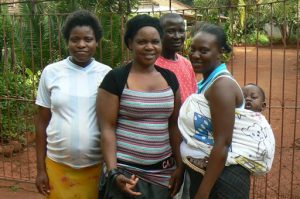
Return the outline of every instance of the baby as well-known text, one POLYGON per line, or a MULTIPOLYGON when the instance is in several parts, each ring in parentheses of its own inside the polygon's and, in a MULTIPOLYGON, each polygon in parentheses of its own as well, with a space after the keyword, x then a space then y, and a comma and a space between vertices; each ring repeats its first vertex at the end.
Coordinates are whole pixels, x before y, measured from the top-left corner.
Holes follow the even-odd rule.
POLYGON ((245 100, 245 109, 251 110, 255 112, 261 112, 265 109, 266 105, 265 100, 265 94, 262 88, 255 84, 251 83, 250 83, 246 85, 242 88, 242 89, 245 100))

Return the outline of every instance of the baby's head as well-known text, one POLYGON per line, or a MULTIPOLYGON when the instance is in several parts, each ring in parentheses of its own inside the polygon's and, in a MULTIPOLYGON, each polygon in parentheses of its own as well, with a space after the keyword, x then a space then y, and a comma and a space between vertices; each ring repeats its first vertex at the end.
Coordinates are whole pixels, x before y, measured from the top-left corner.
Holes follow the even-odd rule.
POLYGON ((251 83, 245 85, 242 89, 245 100, 245 109, 251 110, 257 112, 262 112, 266 106, 265 99, 265 94, 262 88, 255 84, 251 83))

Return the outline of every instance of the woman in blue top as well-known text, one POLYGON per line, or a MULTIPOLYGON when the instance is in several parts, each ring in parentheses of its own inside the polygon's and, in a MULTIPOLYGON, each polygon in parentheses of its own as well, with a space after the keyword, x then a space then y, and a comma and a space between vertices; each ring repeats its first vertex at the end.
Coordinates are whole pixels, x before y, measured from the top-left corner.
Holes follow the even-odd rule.
MULTIPOLYGON (((203 173, 196 172, 192 167, 191 164, 187 164, 187 169, 191 178, 190 197, 196 199, 218 198, 243 199, 249 198, 250 182, 250 172, 239 165, 235 165, 225 166, 226 161, 231 145, 235 120, 235 109, 244 106, 243 99, 243 95, 239 86, 230 74, 225 65, 221 60, 223 53, 232 51, 228 45, 226 35, 223 29, 215 25, 209 24, 203 24, 192 40, 189 57, 196 73, 201 73, 204 79, 198 83, 198 96, 200 99, 197 105, 201 110, 199 114, 189 118, 179 117, 179 127, 184 137, 184 141, 181 145, 181 153, 183 160, 188 160, 192 163, 199 158, 203 160, 203 173), (181 126, 187 127, 191 126, 195 129, 193 133, 185 134, 184 130, 181 126), (198 144, 202 146, 197 148, 198 144)), ((185 114, 180 110, 180 114, 185 114)))

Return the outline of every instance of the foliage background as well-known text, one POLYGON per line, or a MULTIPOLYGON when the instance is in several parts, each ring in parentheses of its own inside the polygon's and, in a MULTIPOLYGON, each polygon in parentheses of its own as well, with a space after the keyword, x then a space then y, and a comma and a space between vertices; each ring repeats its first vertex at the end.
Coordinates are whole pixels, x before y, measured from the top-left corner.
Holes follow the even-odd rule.
MULTIPOLYGON (((68 53, 66 46, 61 34, 61 27, 68 13, 80 8, 86 9, 95 13, 101 21, 104 30, 104 34, 95 57, 102 62, 113 67, 119 66, 129 59, 130 55, 122 41, 124 29, 124 24, 136 11, 140 1, 134 0, 61 0, 44 2, 30 1, 19 5, 19 14, 8 14, 8 6, 0 5, 0 39, 0 50, 0 65, 0 141, 6 142, 11 138, 16 139, 18 135, 28 131, 33 131, 32 121, 35 111, 34 104, 35 94, 41 70, 48 64, 66 57, 68 53)), ((195 18, 188 22, 193 25, 196 21, 207 21, 222 25, 228 33, 231 45, 258 45, 269 46, 276 42, 281 42, 285 45, 296 42, 299 37, 299 4, 298 0, 289 0, 272 3, 268 0, 179 0, 182 2, 194 6, 195 18), (268 36, 263 28, 265 24, 271 22, 279 28, 283 36, 282 41, 276 41, 268 36)), ((183 54, 188 54, 190 38, 187 38, 183 54)), ((227 55, 224 59, 230 59, 227 55)))
MULTIPOLYGON (((35 3, 31 2, 19 4, 18 14, 8 14, 9 6, 0 5, 0 39, 0 48, 2 53, 0 53, 0 123, 0 143, 6 143, 13 139, 19 139, 24 141, 24 133, 28 131, 33 131, 33 121, 35 113, 34 101, 36 93, 39 77, 43 68, 48 64, 66 57, 68 53, 64 40, 61 34, 61 28, 68 13, 80 8, 89 10, 93 12, 100 18, 104 30, 104 34, 96 54, 97 59, 108 65, 114 67, 121 64, 124 60, 122 43, 122 30, 120 28, 127 13, 131 11, 134 7, 128 7, 123 1, 71 0, 35 3), (111 9, 118 9, 118 13, 111 14, 111 9)), ((131 4, 139 1, 129 1, 131 4)))

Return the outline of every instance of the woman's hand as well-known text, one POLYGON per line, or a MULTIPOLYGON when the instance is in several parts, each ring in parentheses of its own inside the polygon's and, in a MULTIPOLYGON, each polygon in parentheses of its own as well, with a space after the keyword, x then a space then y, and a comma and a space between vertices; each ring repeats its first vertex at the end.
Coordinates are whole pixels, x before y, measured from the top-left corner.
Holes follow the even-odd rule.
POLYGON ((181 187, 183 181, 184 175, 184 168, 182 167, 177 167, 173 173, 172 173, 169 183, 169 187, 172 198, 173 197, 178 193, 181 187))
POLYGON ((125 176, 122 174, 121 174, 117 176, 115 182, 116 184, 121 190, 122 191, 129 194, 133 196, 139 196, 143 193, 134 191, 135 188, 139 179, 134 175, 132 175, 130 179, 125 176))
POLYGON ((36 182, 36 186, 39 192, 42 194, 46 196, 50 194, 49 180, 46 171, 40 171, 37 173, 36 182))

